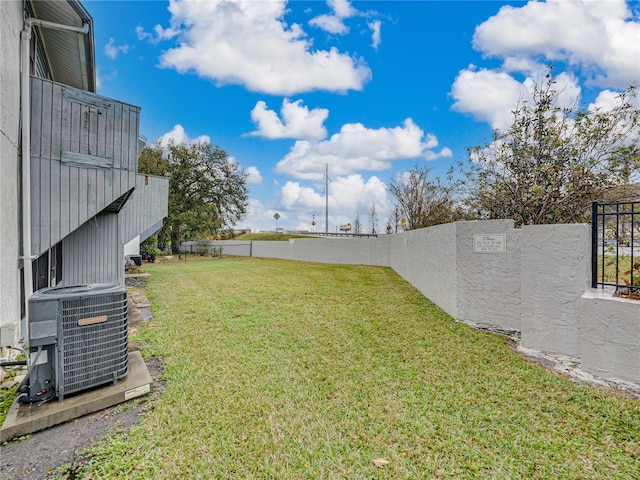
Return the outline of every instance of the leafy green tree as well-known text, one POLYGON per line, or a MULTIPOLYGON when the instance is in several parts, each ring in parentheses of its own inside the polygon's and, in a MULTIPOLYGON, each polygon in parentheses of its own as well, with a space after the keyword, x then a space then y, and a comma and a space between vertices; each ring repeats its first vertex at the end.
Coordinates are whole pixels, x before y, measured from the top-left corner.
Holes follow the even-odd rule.
POLYGON ((453 186, 443 184, 438 177, 431 181, 428 175, 431 169, 425 166, 421 167, 416 165, 410 171, 391 179, 387 188, 396 200, 396 209, 405 220, 405 229, 409 230, 441 224, 463 219, 464 215, 462 209, 457 205, 453 186))
POLYGON ((219 232, 232 226, 246 216, 248 190, 246 183, 247 174, 234 162, 230 161, 227 152, 217 146, 204 142, 191 144, 171 142, 165 147, 157 143, 144 149, 139 160, 139 169, 140 173, 158 174, 170 177, 168 215, 159 236, 159 243, 168 234, 175 252, 182 240, 212 236, 216 237, 219 232))
POLYGON ((618 96, 616 105, 610 109, 579 110, 576 106, 561 109, 551 74, 543 84, 535 86, 532 104, 522 100, 513 112, 513 123, 503 132, 495 131, 491 143, 469 149, 469 159, 463 184, 467 187, 467 203, 480 218, 512 218, 518 225, 533 224, 580 222, 587 221, 590 215, 589 205, 592 201, 622 198, 640 169, 639 143, 640 113, 631 102, 636 93, 632 86, 618 96))

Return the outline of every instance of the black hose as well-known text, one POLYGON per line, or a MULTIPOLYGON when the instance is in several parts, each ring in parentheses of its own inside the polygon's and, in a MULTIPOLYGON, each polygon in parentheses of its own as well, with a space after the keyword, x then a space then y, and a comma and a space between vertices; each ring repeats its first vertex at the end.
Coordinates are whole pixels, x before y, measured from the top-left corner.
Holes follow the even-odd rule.
POLYGON ((8 361, 0 363, 0 368, 2 368, 12 366, 24 366, 28 365, 26 360, 17 360, 15 361, 8 361))

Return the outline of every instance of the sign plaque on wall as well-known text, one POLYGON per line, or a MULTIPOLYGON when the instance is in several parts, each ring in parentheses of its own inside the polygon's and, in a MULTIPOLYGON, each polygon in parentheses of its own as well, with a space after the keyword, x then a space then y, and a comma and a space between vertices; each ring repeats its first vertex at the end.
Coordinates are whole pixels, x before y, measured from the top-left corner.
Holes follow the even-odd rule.
POLYGON ((473 239, 473 253, 506 253, 506 234, 474 234, 473 239))

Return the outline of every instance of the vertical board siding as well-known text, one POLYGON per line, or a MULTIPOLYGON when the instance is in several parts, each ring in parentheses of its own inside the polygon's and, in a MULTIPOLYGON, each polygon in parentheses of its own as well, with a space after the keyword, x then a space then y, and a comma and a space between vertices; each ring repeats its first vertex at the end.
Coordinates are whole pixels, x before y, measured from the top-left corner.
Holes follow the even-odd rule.
POLYGON ((122 150, 123 123, 122 118, 122 112, 124 105, 120 103, 116 103, 114 107, 114 113, 113 117, 114 121, 113 134, 113 144, 112 155, 114 159, 114 166, 120 167, 120 158, 122 150))
MULTIPOLYGON (((51 205, 61 205, 62 192, 61 187, 61 175, 59 162, 51 159, 51 176, 50 180, 51 190, 51 205)), ((50 242, 53 246, 60 241, 62 237, 61 234, 62 229, 61 220, 61 212, 58 214, 51 215, 51 221, 50 230, 51 238, 50 242)))
POLYGON ((168 192, 169 178, 142 175, 138 174, 136 182, 136 189, 121 213, 121 229, 122 235, 121 240, 123 244, 129 242, 141 233, 147 230, 162 221, 167 216, 168 210, 168 192), (148 181, 145 186, 145 176, 148 181))
MULTIPOLYGON (((44 82, 42 85, 41 120, 41 126, 49 124, 53 124, 52 107, 54 102, 52 96, 53 92, 52 83, 48 82, 44 82)), ((43 158, 51 158, 51 152, 52 130, 51 128, 41 128, 40 139, 40 156, 43 158)))
MULTIPOLYGON (((62 96, 62 86, 58 84, 52 84, 54 89, 52 93, 52 124, 60 126, 57 128, 52 128, 51 143, 51 158, 57 160, 61 160, 61 153, 63 149, 62 140, 62 134, 63 128, 61 128, 64 120, 64 109, 63 102, 56 100, 62 96)), ((65 150, 69 150, 68 146, 65 150)))
POLYGON ((79 217, 79 205, 80 201, 79 196, 79 172, 77 167, 70 167, 69 177, 70 179, 70 186, 69 193, 70 197, 68 200, 70 207, 69 218, 70 232, 76 229, 80 226, 79 217))
POLYGON ((60 204, 60 219, 61 239, 71 231, 71 207, 69 199, 71 186, 71 177, 70 172, 72 167, 62 165, 58 163, 60 170, 60 187, 61 191, 60 204))
POLYGON ((42 82, 32 82, 30 90, 31 92, 31 134, 30 138, 31 146, 31 155, 39 157, 40 155, 40 143, 42 127, 42 82))
POLYGON ((88 169, 82 168, 78 168, 78 198, 77 202, 78 206, 78 222, 82 224, 84 220, 89 217, 88 212, 87 204, 88 200, 88 169))
POLYGON ((99 215, 90 219, 79 228, 63 240, 63 265, 62 270, 63 274, 62 285, 76 285, 99 282, 113 282, 124 283, 123 254, 123 246, 118 240, 118 215, 113 213, 99 215))
POLYGON ((135 186, 137 163, 137 143, 139 135, 139 108, 44 79, 31 77, 31 161, 32 201, 32 247, 34 254, 43 253, 135 186))
POLYGON ((40 162, 36 163, 32 162, 30 172, 30 179, 32 192, 30 209, 31 211, 32 235, 32 253, 40 252, 40 243, 41 243, 39 234, 40 216, 41 211, 40 208, 40 199, 42 191, 40 184, 40 162))

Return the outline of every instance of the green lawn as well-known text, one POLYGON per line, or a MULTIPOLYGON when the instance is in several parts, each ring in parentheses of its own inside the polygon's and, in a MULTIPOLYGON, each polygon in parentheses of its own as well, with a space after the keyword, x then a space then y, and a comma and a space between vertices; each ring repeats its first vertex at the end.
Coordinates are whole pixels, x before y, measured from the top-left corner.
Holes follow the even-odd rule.
POLYGON ((195 259, 184 262, 166 262, 145 267, 152 275, 145 293, 152 302, 155 317, 134 340, 141 342, 144 355, 162 358, 167 389, 152 403, 139 425, 94 447, 91 459, 74 478, 221 478, 300 479, 537 478, 640 479, 640 402, 566 381, 526 361, 506 347, 501 337, 472 329, 453 320, 388 268, 340 266, 245 258, 195 259), (389 464, 376 466, 376 459, 385 459, 389 464))

